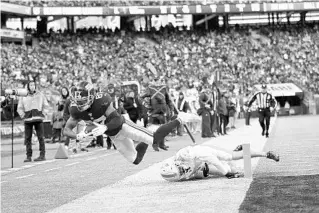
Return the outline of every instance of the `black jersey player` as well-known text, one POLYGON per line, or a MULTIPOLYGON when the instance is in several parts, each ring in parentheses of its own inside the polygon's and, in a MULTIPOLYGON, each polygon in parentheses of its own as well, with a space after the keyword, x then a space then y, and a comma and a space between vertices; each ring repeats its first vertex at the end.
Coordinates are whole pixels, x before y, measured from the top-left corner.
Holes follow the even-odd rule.
POLYGON ((112 98, 106 93, 96 92, 93 87, 93 85, 86 81, 82 81, 76 86, 71 88, 71 95, 70 116, 66 124, 64 131, 64 135, 81 140, 88 136, 85 132, 75 133, 71 130, 76 126, 79 121, 83 120, 89 123, 91 122, 95 124, 96 128, 91 131, 92 135, 96 136, 104 134, 108 135, 112 140, 120 153, 130 162, 137 165, 141 162, 147 149, 149 144, 156 145, 163 149, 166 149, 166 147, 161 146, 160 142, 176 127, 182 123, 184 119, 182 114, 176 119, 168 123, 163 125, 153 133, 143 127, 137 125, 131 121, 125 118, 114 109, 112 102, 112 98), (139 141, 135 148, 133 140, 135 141, 139 141))

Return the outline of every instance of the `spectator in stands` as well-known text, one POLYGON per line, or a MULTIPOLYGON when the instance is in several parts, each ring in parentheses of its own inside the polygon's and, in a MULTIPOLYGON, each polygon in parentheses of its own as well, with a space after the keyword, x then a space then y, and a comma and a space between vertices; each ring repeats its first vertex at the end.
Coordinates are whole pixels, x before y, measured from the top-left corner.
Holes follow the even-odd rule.
POLYGON ((62 87, 61 92, 61 101, 60 99, 58 105, 62 105, 64 106, 66 102, 66 101, 69 97, 69 91, 67 87, 62 87))
POLYGON ((27 85, 28 92, 28 96, 20 98, 18 104, 18 108, 17 110, 20 116, 24 121, 25 132, 25 136, 26 154, 27 156, 24 162, 31 162, 32 152, 32 135, 33 127, 35 127, 39 143, 40 155, 38 158, 34 159, 34 161, 42 161, 46 160, 45 155, 44 129, 43 122, 48 110, 49 106, 45 96, 39 91, 37 91, 36 83, 34 81, 30 81, 27 85))

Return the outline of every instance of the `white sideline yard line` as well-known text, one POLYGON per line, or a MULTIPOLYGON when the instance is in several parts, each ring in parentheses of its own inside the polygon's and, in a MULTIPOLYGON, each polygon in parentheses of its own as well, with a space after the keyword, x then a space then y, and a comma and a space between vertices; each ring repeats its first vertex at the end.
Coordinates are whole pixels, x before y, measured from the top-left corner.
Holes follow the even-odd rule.
POLYGON ((23 168, 30 168, 36 166, 33 164, 28 164, 30 165, 25 165, 21 167, 23 168))
POLYGON ((97 157, 93 157, 91 158, 87 158, 85 161, 95 160, 99 158, 97 157))
POLYGON ((114 153, 110 153, 102 155, 99 157, 104 157, 116 154, 118 154, 118 152, 112 152, 114 153))
POLYGON ((2 184, 7 182, 9 181, 1 181, 0 184, 2 184))
POLYGON ((12 171, 5 170, 1 170, 1 174, 11 173, 10 172, 12 171))
MULTIPOLYGON (((137 213, 151 212, 156 213, 166 212, 168 213, 183 212, 199 212, 222 213, 237 212, 253 179, 249 178, 228 179, 223 177, 213 178, 215 177, 195 181, 173 182, 168 182, 162 179, 159 173, 162 161, 147 168, 116 183, 92 192, 80 198, 50 211, 50 213, 71 213, 75 212, 80 213, 93 212, 98 213, 111 212, 126 213, 124 212, 137 213)), ((233 149, 238 145, 247 141, 240 141, 234 132, 228 139, 227 143, 219 137, 204 143, 205 144, 211 144, 226 149, 233 149)), ((242 131, 250 132, 251 136, 258 139, 251 140, 252 147, 262 151, 267 140, 264 136, 261 141, 260 130, 260 126, 256 122, 255 128, 247 129, 243 128, 242 131)), ((257 165, 258 159, 252 159, 253 169, 257 165)), ((269 132, 271 132, 274 122, 274 118, 269 132)))
POLYGON ((74 165, 81 163, 79 162, 73 162, 75 163, 66 164, 65 167, 71 166, 74 165))
POLYGON ((16 177, 16 179, 23 179, 29 177, 34 176, 34 174, 30 174, 28 175, 16 177))
POLYGON ((19 167, 17 168, 11 168, 6 171, 14 172, 12 171, 18 171, 22 169, 23 168, 19 167))
MULTIPOLYGON (((41 165, 50 163, 58 161, 55 159, 51 159, 53 160, 48 160, 40 162, 24 165, 20 167, 14 168, 10 168, 5 170, 1 170, 0 173, 2 175, 3 175, 16 171, 24 170, 25 169, 34 167, 38 165, 41 165)), ((72 159, 85 156, 92 155, 98 152, 104 151, 107 149, 97 149, 99 150, 94 150, 90 152, 77 154, 72 156, 69 156, 70 159, 72 159)), ((98 159, 97 158, 108 156, 111 155, 118 153, 116 151, 115 153, 111 153, 105 154, 88 160, 98 159)), ((78 164, 76 163, 72 164, 70 165, 73 165, 78 164)), ((84 160, 82 161, 86 161, 89 159, 84 160)))
POLYGON ((63 168, 61 167, 55 167, 57 168, 53 168, 45 170, 44 172, 47 172, 57 170, 63 168))

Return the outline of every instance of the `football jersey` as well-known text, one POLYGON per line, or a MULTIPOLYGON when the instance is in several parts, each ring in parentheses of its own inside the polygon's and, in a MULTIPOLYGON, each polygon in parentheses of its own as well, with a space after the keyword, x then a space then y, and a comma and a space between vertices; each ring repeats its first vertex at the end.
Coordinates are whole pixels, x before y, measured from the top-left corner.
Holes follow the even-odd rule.
POLYGON ((99 123, 106 120, 105 113, 107 109, 110 105, 112 103, 112 99, 109 94, 103 93, 97 93, 93 102, 93 103, 89 109, 84 111, 79 111, 75 103, 71 103, 69 111, 72 118, 79 120, 89 121, 93 121, 99 123))
POLYGON ((198 178, 203 176, 203 168, 205 167, 205 163, 209 165, 214 165, 216 161, 220 161, 218 160, 224 161, 223 164, 224 166, 228 167, 227 162, 231 160, 232 156, 228 153, 222 150, 214 149, 210 147, 199 145, 195 145, 197 146, 188 146, 178 151, 175 156, 175 163, 182 165, 189 168, 186 173, 184 177, 182 179, 186 179, 198 178), (212 158, 212 156, 216 156, 216 158, 212 158))

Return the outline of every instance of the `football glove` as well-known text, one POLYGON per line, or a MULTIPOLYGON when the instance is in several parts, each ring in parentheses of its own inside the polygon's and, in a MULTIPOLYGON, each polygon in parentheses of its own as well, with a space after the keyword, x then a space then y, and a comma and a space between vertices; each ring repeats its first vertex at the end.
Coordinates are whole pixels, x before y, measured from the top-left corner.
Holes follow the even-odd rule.
POLYGON ((94 137, 100 136, 100 135, 104 134, 107 129, 107 126, 106 125, 102 125, 95 122, 93 122, 97 127, 92 130, 90 135, 92 135, 94 137))
POLYGON ((88 136, 88 134, 83 131, 82 131, 76 135, 76 140, 82 140, 88 136))

